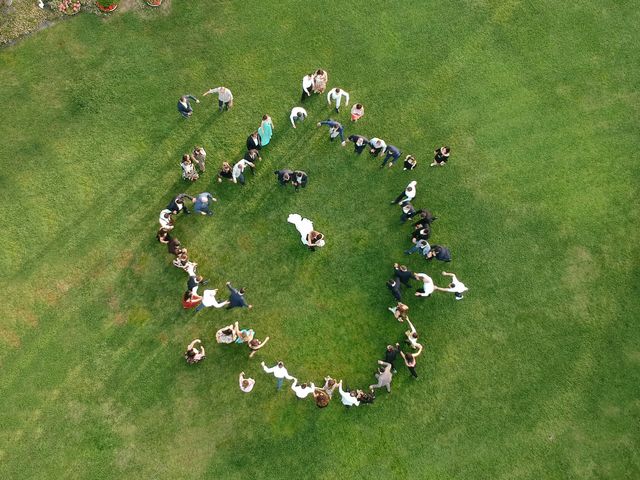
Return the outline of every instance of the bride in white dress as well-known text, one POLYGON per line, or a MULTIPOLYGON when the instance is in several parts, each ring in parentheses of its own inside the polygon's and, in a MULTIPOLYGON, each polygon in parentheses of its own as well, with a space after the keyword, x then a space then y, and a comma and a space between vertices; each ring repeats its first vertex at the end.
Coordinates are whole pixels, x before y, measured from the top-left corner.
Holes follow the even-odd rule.
POLYGON ((300 234, 302 243, 307 246, 312 250, 316 247, 321 247, 325 245, 324 235, 321 233, 314 230, 312 221, 306 218, 301 217, 299 214, 289 214, 287 221, 294 225, 300 234))

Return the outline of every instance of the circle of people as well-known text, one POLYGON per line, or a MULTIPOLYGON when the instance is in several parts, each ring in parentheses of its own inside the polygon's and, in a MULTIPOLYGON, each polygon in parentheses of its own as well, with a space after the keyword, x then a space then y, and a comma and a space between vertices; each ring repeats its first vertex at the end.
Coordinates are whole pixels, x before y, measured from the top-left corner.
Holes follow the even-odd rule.
MULTIPOLYGON (((347 388, 342 381, 326 376, 322 388, 311 382, 302 382, 290 374, 281 360, 271 367, 261 362, 264 372, 275 377, 277 390, 281 389, 285 381, 291 381, 291 388, 298 400, 313 396, 317 406, 322 408, 328 405, 337 387, 343 405, 349 407, 374 402, 376 389, 385 388, 390 393, 393 376, 397 373, 395 362, 400 357, 413 378, 417 378, 416 360, 423 350, 419 334, 409 318, 409 308, 403 301, 403 287, 412 288, 411 281, 422 283, 415 292, 416 297, 429 297, 434 291, 451 292, 456 300, 461 300, 468 289, 453 273, 443 271, 442 275, 451 278, 447 287, 438 287, 428 274, 412 272, 404 265, 396 263, 393 267, 393 274, 386 285, 397 303, 388 309, 398 322, 406 322, 409 328, 404 334, 407 352, 397 343, 388 345, 375 373, 376 383, 370 385, 367 390, 347 388)), ((230 296, 224 302, 217 299, 218 289, 205 289, 200 296, 197 289, 209 283, 197 271, 197 262, 193 261, 186 247, 172 235, 176 216, 190 213, 186 202, 191 202, 195 213, 212 216, 211 205, 218 200, 207 191, 194 196, 180 193, 160 213, 157 240, 168 247, 168 252, 174 256, 173 265, 187 272, 187 288, 182 298, 183 307, 198 312, 205 308, 253 308, 244 298, 245 288, 235 288, 230 281, 225 284, 230 296)), ((413 205, 417 191, 417 181, 411 181, 404 190, 390 203, 401 207, 400 223, 414 220, 410 247, 403 252, 408 256, 417 252, 427 260, 451 261, 451 252, 446 246, 429 244, 433 222, 438 219, 428 209, 416 209, 413 205)), ((247 168, 254 174, 262 149, 270 143, 275 128, 270 115, 264 115, 259 128, 248 136, 245 155, 233 165, 225 161, 217 174, 218 183, 226 180, 245 186, 245 172, 247 168)), ((366 148, 372 157, 382 159, 380 167, 393 167, 402 155, 401 149, 376 137, 370 139, 354 133, 345 139, 343 124, 329 118, 317 123, 317 127, 328 126, 330 142, 339 137, 343 147, 349 142, 353 142, 355 154, 360 155, 366 148)), ((246 344, 252 357, 268 343, 269 337, 259 340, 253 329, 240 327, 237 322, 217 330, 215 338, 218 344, 246 344)), ((298 214, 290 214, 286 220, 295 226, 303 244, 312 251, 325 245, 324 235, 314 229, 313 221, 298 214)), ((182 177, 185 181, 194 182, 206 171, 206 150, 197 145, 191 154, 184 154, 181 163, 182 177)), ((315 94, 323 95, 328 85, 328 74, 322 69, 303 77, 300 104, 315 94)), ((273 172, 282 187, 291 184, 296 192, 307 186, 308 176, 305 171, 283 168, 273 172)), ((229 111, 233 106, 234 95, 228 88, 222 86, 205 91, 203 96, 218 94, 218 111, 229 111)), ((326 95, 328 105, 338 114, 343 102, 348 107, 350 96, 347 91, 337 87, 328 91, 326 95)), ((200 339, 195 339, 187 347, 184 357, 189 364, 196 364, 207 356, 200 339)), ((179 113, 187 119, 193 114, 192 102, 201 103, 194 95, 183 95, 177 105, 179 113)), ((443 146, 435 149, 432 167, 444 167, 449 159, 450 147, 443 146)), ((290 123, 294 129, 309 116, 303 107, 297 106, 290 111, 290 123)), ((252 392, 256 380, 248 377, 242 371, 239 375, 239 388, 246 393, 252 392)), ((366 111, 361 103, 355 103, 350 110, 351 122, 358 122, 366 111)), ((414 170, 418 163, 413 155, 405 155, 402 170, 414 170)))

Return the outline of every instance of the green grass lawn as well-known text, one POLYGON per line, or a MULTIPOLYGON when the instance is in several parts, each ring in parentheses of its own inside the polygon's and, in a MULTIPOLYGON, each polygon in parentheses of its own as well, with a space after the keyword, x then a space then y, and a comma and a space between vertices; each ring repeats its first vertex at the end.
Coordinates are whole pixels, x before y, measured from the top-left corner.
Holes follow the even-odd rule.
MULTIPOLYGON (((638 157, 640 14, 634 2, 470 1, 233 2, 174 2, 157 11, 125 12, 106 18, 80 14, 0 52, 0 100, 5 112, 0 127, 0 199, 5 207, 0 282, 0 478, 356 478, 575 479, 640 477, 639 430, 640 411, 638 157), (260 363, 283 359, 294 376, 319 383, 327 373, 359 388, 368 385, 386 344, 400 339, 404 330, 385 309, 393 302, 384 284, 397 260, 443 284, 442 269, 455 272, 471 288, 462 303, 443 293, 424 300, 406 296, 425 346, 414 382, 403 367, 393 381, 393 393, 380 392, 374 405, 347 410, 336 399, 323 411, 287 390, 275 394, 275 380, 261 372, 260 363), (179 302, 187 281, 155 239, 158 211, 181 192, 211 191, 219 200, 213 217, 179 217, 176 232, 213 286, 222 290, 226 279, 245 286, 252 311, 184 311, 179 302), (301 76, 319 66, 329 71, 329 87, 341 86, 366 107, 366 116, 346 132, 381 137, 419 158, 418 170, 379 169, 376 161, 331 143, 315 123, 333 114, 320 96, 308 100, 309 119, 295 131, 288 124, 289 110, 299 102, 301 76), (411 228, 399 225, 399 209, 388 204, 413 178, 419 182, 417 204, 439 215, 431 241, 450 246, 455 260, 446 266, 403 255, 411 228), (242 155, 247 134, 257 128, 264 112, 273 116, 276 134, 246 187, 215 182, 214 169, 224 160, 235 161, 242 155), (246 349, 215 345, 214 331, 236 320, 272 341, 250 361, 246 349), (184 92, 197 95, 222 83, 233 90, 236 107, 220 115, 206 96, 188 121, 178 115, 175 102, 184 92), (293 211, 309 217, 328 236, 327 246, 311 254, 285 219, 293 211), (180 179, 179 157, 200 143, 208 152, 208 173, 189 186, 180 179), (309 187, 297 194, 278 188, 272 171, 282 167, 304 168, 310 175, 309 187), (188 367, 180 355, 196 336, 204 340, 208 359, 188 367), (443 169, 428 168, 434 146, 451 145, 452 161, 443 169), (236 378, 242 369, 258 381, 250 396, 239 391, 236 378)), ((348 108, 336 118, 348 124, 348 108)))

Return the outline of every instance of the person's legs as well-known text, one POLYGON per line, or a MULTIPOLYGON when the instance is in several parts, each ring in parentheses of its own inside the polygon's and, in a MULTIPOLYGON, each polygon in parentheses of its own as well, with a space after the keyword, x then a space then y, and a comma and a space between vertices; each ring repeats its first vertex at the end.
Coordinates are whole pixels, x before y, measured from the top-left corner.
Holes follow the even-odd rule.
POLYGON ((416 244, 415 244, 409 249, 404 251, 405 254, 410 255, 414 253, 419 250, 420 250, 420 247, 416 244))
POLYGON ((414 378, 418 378, 417 371, 416 373, 415 367, 408 367, 409 370, 411 374, 414 378))
POLYGON ((238 182, 242 185, 245 185, 245 181, 244 174, 241 173, 237 178, 238 182))
POLYGON ((384 167, 389 158, 391 158, 392 154, 391 156, 390 152, 387 152, 380 166, 380 167, 384 167))
POLYGON ((205 304, 204 306, 201 302, 195 309, 195 312, 198 312, 204 308, 205 308, 205 304))
POLYGON ((224 102, 220 100, 218 101, 219 107, 219 111, 222 112, 223 110, 224 102))
POLYGON ((278 378, 277 381, 277 390, 280 390, 282 388, 284 379, 282 378, 278 378))
MULTIPOLYGON (((399 152, 391 155, 392 157, 392 159, 389 165, 390 166, 396 165, 395 164, 400 156, 399 152)), ((387 155, 389 155, 388 153, 387 155)))
POLYGON ((362 144, 364 145, 358 146, 356 144, 355 149, 355 153, 359 155, 361 154, 366 146, 366 144, 362 144))
POLYGON ((344 142, 344 130, 342 126, 338 131, 338 133, 340 137, 342 142, 344 142))
POLYGON ((403 192, 392 202, 391 202, 392 204, 405 203, 401 201, 406 198, 405 193, 403 192))

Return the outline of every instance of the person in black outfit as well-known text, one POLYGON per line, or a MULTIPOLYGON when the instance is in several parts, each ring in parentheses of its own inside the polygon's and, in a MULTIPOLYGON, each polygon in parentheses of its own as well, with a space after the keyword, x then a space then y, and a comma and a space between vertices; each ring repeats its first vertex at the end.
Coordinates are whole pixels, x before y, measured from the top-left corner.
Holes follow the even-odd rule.
POLYGON ((168 244, 172 239, 172 238, 167 230, 163 228, 160 228, 157 233, 156 237, 159 242, 163 244, 168 244))
POLYGON ((428 253, 427 252, 426 259, 431 261, 434 257, 437 260, 445 262, 451 262, 451 254, 449 249, 443 246, 437 245, 433 245, 428 253))
POLYGON ((416 228, 430 225, 434 221, 439 217, 434 216, 430 211, 425 209, 420 210, 415 213, 418 217, 418 221, 413 224, 416 228))
POLYGON ((292 183, 295 188, 295 192, 296 190, 297 192, 300 187, 305 188, 307 184, 308 180, 308 175, 303 171, 295 171, 292 178, 292 183))
POLYGON ((261 140, 257 131, 254 131, 247 139, 246 146, 249 151, 254 149, 257 150, 261 150, 262 146, 261 140))
POLYGON ((392 373, 397 373, 394 362, 399 354, 400 350, 400 344, 396 342, 395 346, 391 345, 388 345, 385 351, 384 361, 391 365, 392 373))
POLYGON ((288 169, 281 169, 283 170, 278 170, 274 171, 275 176, 276 175, 279 182, 281 186, 286 186, 286 184, 292 181, 292 177, 294 173, 294 172, 288 169))
POLYGON ((388 289, 389 289, 392 294, 397 301, 401 301, 402 296, 400 288, 400 283, 398 278, 395 278, 388 280, 386 284, 388 289))
POLYGON ((410 286, 410 282, 414 277, 412 271, 408 270, 406 266, 395 263, 394 266, 394 274, 396 278, 400 280, 405 286, 410 286))
POLYGON ((369 139, 363 136, 354 134, 350 136, 346 139, 354 143, 354 152, 359 155, 368 147, 369 143, 369 139))
POLYGON ((202 279, 204 278, 200 275, 195 275, 197 276, 189 276, 187 283, 187 290, 192 291, 197 294, 197 291, 194 291, 194 287, 196 290, 198 285, 202 285, 204 286, 208 284, 208 280, 202 279))
POLYGON ((405 203, 402 207, 401 223, 404 223, 409 219, 413 218, 416 214, 417 213, 414 207, 411 203, 405 203))
POLYGON ((257 149, 251 149, 246 151, 243 157, 243 158, 248 161, 254 163, 258 160, 262 159, 257 149))
POLYGON ((434 162, 432 162, 430 166, 444 166, 448 160, 450 155, 450 149, 448 146, 444 146, 434 150, 434 162))
POLYGON ((425 240, 429 240, 431 232, 430 228, 427 224, 421 228, 420 227, 416 228, 412 234, 412 242, 415 243, 420 240, 424 239, 425 240))
POLYGON ((253 308, 251 304, 247 304, 244 298, 245 287, 238 290, 233 287, 229 281, 226 284, 230 292, 229 304, 226 309, 230 309, 238 307, 246 307, 249 309, 253 308))
POLYGON ((186 193, 180 193, 167 205, 166 209, 173 211, 175 215, 182 211, 186 214, 190 214, 190 213, 184 201, 186 199, 187 199, 193 202, 194 198, 186 193))

